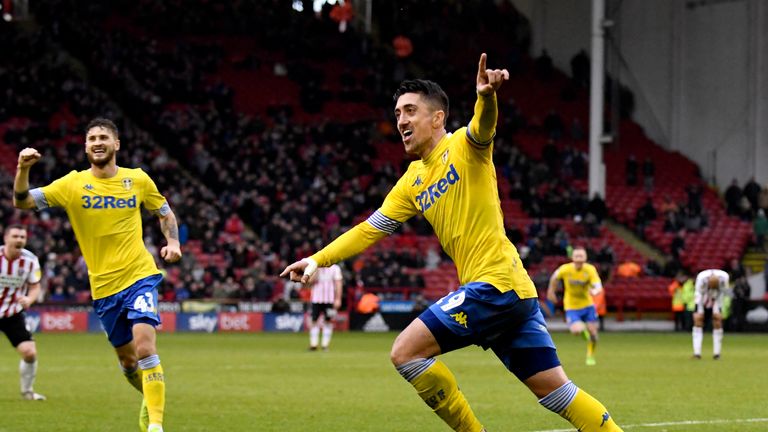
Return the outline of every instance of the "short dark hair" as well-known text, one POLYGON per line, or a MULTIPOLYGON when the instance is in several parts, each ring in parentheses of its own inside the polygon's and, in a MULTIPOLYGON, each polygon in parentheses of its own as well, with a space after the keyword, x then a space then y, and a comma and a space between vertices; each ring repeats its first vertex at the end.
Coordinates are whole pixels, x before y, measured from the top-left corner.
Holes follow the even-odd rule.
POLYGON ((10 231, 12 229, 18 229, 22 230, 27 231, 27 227, 21 224, 17 223, 14 223, 7 225, 4 232, 6 233, 10 231))
POLYGON ((393 96, 394 103, 395 101, 396 103, 400 96, 407 93, 418 93, 422 95, 431 103, 436 106, 445 113, 445 117, 447 120, 449 113, 449 98, 442 88, 436 83, 432 81, 420 79, 402 81, 393 96))
POLYGON ((101 127, 108 130, 114 134, 115 138, 118 138, 119 135, 117 126, 113 121, 108 119, 99 117, 100 118, 95 118, 89 122, 86 128, 86 134, 93 128, 97 127, 101 127))

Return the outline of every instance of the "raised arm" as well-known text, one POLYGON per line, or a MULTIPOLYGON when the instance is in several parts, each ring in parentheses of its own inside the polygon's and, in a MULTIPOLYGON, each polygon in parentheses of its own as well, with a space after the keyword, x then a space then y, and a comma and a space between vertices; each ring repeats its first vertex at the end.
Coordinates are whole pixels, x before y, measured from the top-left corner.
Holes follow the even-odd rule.
POLYGON ((468 137, 475 146, 482 147, 488 147, 491 143, 495 135, 495 131, 498 115, 496 92, 500 87, 504 81, 509 79, 509 72, 505 69, 486 69, 487 54, 483 53, 479 59, 476 87, 478 96, 474 110, 474 114, 468 129, 468 137))
POLYGON ((19 154, 14 182, 14 188, 13 203, 16 208, 25 209, 35 208, 35 201, 29 193, 29 172, 31 167, 41 158, 41 154, 33 148, 24 148, 19 154))
POLYGON ((167 241, 167 245, 161 248, 160 253, 161 257, 167 262, 176 262, 181 258, 182 254, 180 249, 179 234, 177 221, 174 212, 169 210, 168 212, 163 215, 159 215, 161 230, 167 241))

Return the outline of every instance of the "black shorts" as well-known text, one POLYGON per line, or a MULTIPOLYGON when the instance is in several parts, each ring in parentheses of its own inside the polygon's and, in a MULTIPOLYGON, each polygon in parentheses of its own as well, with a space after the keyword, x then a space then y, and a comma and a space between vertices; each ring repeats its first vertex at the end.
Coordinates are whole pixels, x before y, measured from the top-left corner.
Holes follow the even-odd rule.
POLYGON ((23 311, 10 317, 4 318, 0 318, 0 329, 8 338, 14 348, 23 342, 33 340, 32 335, 28 330, 26 326, 25 315, 23 311))
POLYGON ((317 321, 322 313, 323 317, 324 316, 326 321, 331 321, 335 316, 335 310, 333 304, 327 303, 311 303, 311 318, 313 322, 317 321))

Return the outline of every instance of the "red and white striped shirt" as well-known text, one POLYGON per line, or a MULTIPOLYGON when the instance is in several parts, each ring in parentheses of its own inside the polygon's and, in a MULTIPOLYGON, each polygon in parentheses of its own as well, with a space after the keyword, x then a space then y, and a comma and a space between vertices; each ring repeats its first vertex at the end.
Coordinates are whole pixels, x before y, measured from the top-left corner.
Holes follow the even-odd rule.
POLYGON ((17 258, 13 260, 9 260, 5 254, 5 248, 3 245, 0 249, 0 318, 4 318, 12 316, 21 312, 23 308, 17 301, 27 293, 28 285, 40 282, 41 278, 41 271, 38 258, 30 251, 23 249, 21 255, 17 258))
POLYGON ((329 267, 322 267, 317 269, 315 281, 312 286, 311 301, 313 303, 330 304, 334 303, 335 297, 335 291, 336 281, 340 281, 343 280, 340 267, 335 264, 329 267))

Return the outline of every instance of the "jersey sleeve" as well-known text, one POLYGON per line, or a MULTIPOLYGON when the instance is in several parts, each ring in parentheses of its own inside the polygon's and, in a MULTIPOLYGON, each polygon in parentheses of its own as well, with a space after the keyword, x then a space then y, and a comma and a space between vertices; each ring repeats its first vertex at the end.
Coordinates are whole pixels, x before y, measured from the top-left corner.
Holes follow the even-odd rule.
POLYGON ((721 280, 720 287, 721 291, 725 291, 729 288, 730 278, 729 274, 726 272, 722 271, 720 275, 720 282, 721 280))
POLYGON ((40 282, 42 278, 41 265, 40 267, 39 261, 36 256, 32 261, 31 270, 28 277, 26 281, 29 284, 35 284, 40 282))
POLYGON ((565 265, 560 265, 553 273, 551 278, 556 280, 559 279, 563 279, 563 274, 565 267, 565 265))
POLYGON ((703 292, 705 287, 706 275, 705 277, 704 272, 700 272, 697 276, 695 282, 695 292, 703 292))
POLYGON ((414 204, 410 202, 403 191, 408 181, 404 174, 386 197, 382 206, 371 215, 367 220, 360 223, 340 236, 320 251, 310 257, 322 267, 328 266, 358 254, 399 228, 403 223, 416 214, 417 210, 414 204))
POLYGON ((488 96, 483 96, 478 94, 474 109, 474 114, 466 130, 466 136, 470 145, 476 149, 481 150, 489 150, 495 136, 498 116, 497 100, 495 92, 488 96))
POLYGON ((157 187, 153 180, 147 174, 142 171, 145 177, 144 186, 144 197, 143 204, 146 209, 160 216, 164 216, 170 213, 171 210, 164 196, 159 192, 157 187))
POLYGON ((47 186, 31 189, 30 194, 33 198, 37 209, 39 210, 51 207, 66 207, 71 198, 71 185, 77 171, 71 171, 70 173, 54 181, 47 186))
POLYGON ((386 233, 372 227, 371 225, 364 221, 354 227, 337 238, 321 250, 314 254, 310 258, 316 261, 320 267, 327 267, 345 259, 360 253, 386 236, 386 233))
POLYGON ((406 221, 417 214, 418 211, 414 203, 408 197, 407 190, 410 177, 406 172, 398 181, 385 198, 381 207, 366 221, 375 228, 387 233, 391 234, 397 229, 406 221))

